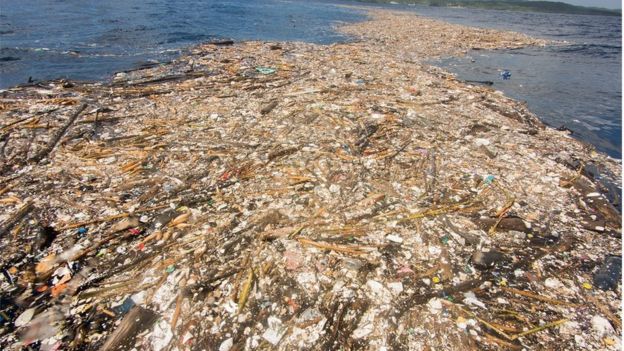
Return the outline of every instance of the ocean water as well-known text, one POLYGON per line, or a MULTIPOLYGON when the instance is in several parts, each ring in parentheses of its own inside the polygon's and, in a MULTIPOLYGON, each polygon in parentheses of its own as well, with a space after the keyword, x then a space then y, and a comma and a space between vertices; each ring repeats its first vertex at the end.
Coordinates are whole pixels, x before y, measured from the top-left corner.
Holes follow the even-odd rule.
POLYGON ((544 122, 554 127, 564 127, 572 131, 574 137, 591 143, 599 150, 615 158, 622 159, 622 56, 621 17, 530 13, 465 9, 417 8, 418 13, 460 24, 521 32, 535 37, 556 40, 559 44, 542 48, 526 48, 515 50, 485 51, 473 51, 464 57, 439 59, 432 63, 456 74, 460 80, 493 81, 492 88, 502 91, 507 95, 516 99, 526 101, 531 111, 538 115, 544 122), (511 73, 510 80, 503 80, 500 74, 505 69, 511 73))
POLYGON ((226 1, 204 0, 179 0, 175 1, 145 0, 0 0, 0 89, 27 82, 30 77, 34 80, 45 80, 63 77, 81 80, 97 80, 109 77, 113 72, 132 68, 149 60, 165 61, 173 58, 191 45, 216 39, 302 41, 324 44, 349 40, 332 29, 337 24, 365 19, 362 13, 321 2, 266 0, 234 0, 226 1))
MULTIPOLYGON (((66 78, 84 80, 106 79, 114 72, 129 69, 151 60, 165 61, 174 58, 191 45, 220 38, 240 40, 287 40, 330 43, 350 40, 332 29, 336 24, 364 20, 363 12, 335 5, 347 4, 361 6, 366 4, 342 1, 270 0, 182 0, 174 1, 152 0, 0 0, 0 89, 35 80, 66 78)), ((365 5, 370 6, 414 11, 422 15, 460 24, 522 32, 537 37, 562 41, 562 45, 506 51, 474 51, 462 58, 445 58, 431 62, 457 74, 459 79, 493 81, 493 87, 516 99, 527 101, 529 108, 552 127, 564 126, 573 131, 575 137, 588 142, 615 158, 621 158, 621 70, 621 17, 565 15, 394 5, 365 5), (501 80, 499 74, 504 68, 512 73, 511 80, 501 80)))

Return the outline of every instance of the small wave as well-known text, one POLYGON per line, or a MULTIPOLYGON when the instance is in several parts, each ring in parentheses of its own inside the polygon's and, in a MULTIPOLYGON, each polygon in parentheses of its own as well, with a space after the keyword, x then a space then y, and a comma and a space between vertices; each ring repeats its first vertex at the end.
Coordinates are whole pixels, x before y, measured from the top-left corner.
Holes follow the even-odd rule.
POLYGON ((617 45, 595 44, 574 44, 567 46, 557 47, 555 51, 562 53, 571 53, 585 55, 595 57, 606 57, 604 58, 612 57, 616 55, 621 55, 621 46, 617 45))
POLYGON ((209 40, 217 38, 213 35, 202 34, 183 32, 173 32, 168 34, 169 38, 159 44, 167 44, 191 42, 200 42, 209 40))
POLYGON ((3 57, 21 57, 29 54, 35 50, 33 49, 28 48, 12 47, 0 47, 0 56, 3 57))

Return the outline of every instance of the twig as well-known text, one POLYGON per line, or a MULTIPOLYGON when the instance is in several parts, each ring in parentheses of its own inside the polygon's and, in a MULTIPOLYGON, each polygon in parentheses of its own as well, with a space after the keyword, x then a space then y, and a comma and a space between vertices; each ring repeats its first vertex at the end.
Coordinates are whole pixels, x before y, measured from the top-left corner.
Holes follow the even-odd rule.
POLYGON ((163 273, 163 274, 156 283, 152 291, 148 296, 146 299, 146 305, 149 305, 151 302, 155 294, 166 280, 169 274, 167 273, 163 273))
POLYGON ((527 291, 520 290, 508 287, 499 287, 504 291, 506 291, 514 294, 523 296, 535 299, 540 301, 545 302, 556 305, 564 305, 572 307, 577 307, 580 305, 576 304, 552 299, 527 291))
POLYGON ((497 328, 504 331, 508 332, 517 333, 521 332, 521 330, 518 330, 518 329, 497 323, 492 322, 491 324, 497 328))
POLYGON ((468 280, 446 288, 440 291, 436 291, 425 294, 421 294, 420 292, 415 292, 405 298, 399 300, 394 303, 395 308, 395 312, 392 318, 400 319, 403 314, 409 311, 415 306, 424 304, 432 298, 437 297, 445 297, 477 288, 483 281, 480 279, 475 279, 471 280, 468 280))
POLYGON ((409 140, 406 142, 395 152, 387 156, 382 157, 384 158, 388 158, 391 160, 393 159, 406 149, 412 142, 414 140, 409 140))
POLYGON ((78 117, 86 108, 87 104, 83 102, 72 115, 67 123, 60 128, 54 136, 53 135, 47 146, 30 160, 34 162, 39 162, 50 154, 63 136, 78 117))
POLYGON ((126 213, 122 213, 122 214, 113 215, 102 218, 86 221, 73 223, 62 226, 58 229, 59 231, 76 228, 91 224, 103 222, 107 222, 113 220, 127 217, 131 214, 126 213))
POLYGON ((115 290, 125 288, 129 286, 137 286, 139 282, 138 278, 133 279, 129 279, 125 281, 114 283, 104 287, 97 289, 87 290, 82 292, 79 298, 82 299, 90 298, 96 296, 103 297, 101 296, 107 295, 114 294, 115 290))
POLYGON ((158 319, 158 315, 152 311, 138 306, 134 306, 123 319, 119 325, 107 339, 101 349, 105 351, 122 349, 126 346, 133 344, 137 335, 142 331, 150 328, 153 323, 158 319))
POLYGON ((562 179, 560 182, 560 186, 565 187, 571 187, 577 179, 579 179, 582 174, 583 171, 585 166, 584 162, 581 162, 579 167, 575 174, 571 179, 567 180, 562 179))
POLYGON ((610 311, 606 304, 603 304, 598 301, 595 297, 589 294, 584 294, 596 307, 600 312, 607 316, 607 317, 611 322, 617 329, 621 330, 622 328, 620 317, 617 316, 610 311))
POLYGON ((10 229, 32 210, 33 206, 32 202, 27 202, 20 208, 9 218, 5 222, 0 225, 0 238, 4 236, 10 229))
POLYGON ((501 339, 495 336, 488 333, 485 333, 485 338, 492 342, 496 343, 505 347, 512 350, 521 350, 523 346, 516 345, 510 342, 501 339))
POLYGON ((315 241, 304 238, 298 238, 297 240, 302 244, 312 246, 323 249, 333 250, 334 251, 357 255, 361 255, 366 253, 363 251, 359 250, 359 247, 352 247, 344 245, 333 245, 325 243, 315 241))
POLYGON ((503 331, 499 329, 490 323, 482 319, 472 312, 465 309, 457 305, 455 305, 456 307, 462 311, 486 326, 488 328, 507 339, 507 340, 512 341, 514 340, 514 337, 509 335, 503 331))
POLYGON ((517 345, 496 337, 493 335, 488 333, 484 333, 486 339, 499 345, 501 345, 505 347, 504 349, 517 350, 522 350, 522 346, 517 345))
POLYGON ((511 340, 514 340, 521 337, 541 331, 549 328, 557 326, 564 323, 568 321, 568 319, 562 319, 557 321, 540 326, 513 336, 511 340))
POLYGON ((180 315, 182 302, 183 302, 184 294, 186 283, 186 279, 182 279, 184 280, 180 283, 180 291, 178 294, 176 301, 176 307, 173 316, 172 315, 171 326, 172 330, 174 330, 180 315))
POLYGON ((460 211, 466 208, 470 208, 474 203, 476 199, 472 199, 461 203, 443 206, 436 208, 432 208, 413 214, 402 220, 402 222, 410 220, 422 218, 427 217, 433 217, 444 214, 454 212, 460 211))
POLYGON ((253 268, 251 268, 250 267, 248 276, 244 284, 243 289, 240 294, 238 302, 238 312, 240 313, 245 306, 254 282, 255 276, 253 268))
POLYGON ((97 114, 95 119, 88 119, 77 122, 79 124, 80 124, 101 123, 99 124, 115 121, 132 117, 136 117, 134 116, 121 116, 105 118, 97 118, 97 114))
POLYGON ((515 198, 507 191, 503 188, 497 184, 495 183, 496 187, 504 192, 506 199, 506 203, 504 207, 499 211, 495 214, 498 218, 494 225, 489 229, 488 233, 491 235, 496 231, 496 229, 504 217, 507 212, 511 209, 515 202, 515 198))
MULTIPOLYGON (((105 217, 87 221, 79 222, 72 223, 61 226, 58 230, 62 231, 63 230, 71 229, 81 227, 87 225, 98 223, 111 221, 117 219, 123 218, 133 215, 130 213, 120 213, 122 214, 113 215, 105 217)), ((136 214, 149 212, 160 209, 169 207, 169 205, 159 205, 157 206, 149 207, 137 210, 132 213, 136 214)))
POLYGON ((30 119, 34 118, 34 116, 30 116, 28 117, 22 118, 15 121, 7 124, 7 125, 1 127, 0 130, 4 130, 12 126, 20 123, 30 119))

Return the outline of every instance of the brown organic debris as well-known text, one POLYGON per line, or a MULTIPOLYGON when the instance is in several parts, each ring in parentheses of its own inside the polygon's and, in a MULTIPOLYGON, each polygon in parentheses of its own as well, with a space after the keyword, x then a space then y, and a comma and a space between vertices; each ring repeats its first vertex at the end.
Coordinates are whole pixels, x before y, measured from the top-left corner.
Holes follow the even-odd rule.
POLYGON ((602 185, 607 178, 621 187, 621 164, 539 121, 525 106, 487 87, 467 84, 428 63, 431 58, 465 53, 470 48, 497 49, 549 44, 520 34, 454 25, 403 12, 370 9, 368 21, 343 25, 338 30, 359 40, 325 45, 297 42, 219 42, 198 45, 174 61, 116 74, 112 83, 46 82, 1 92, 0 188, 0 288, 2 292, 0 349, 43 348, 68 350, 125 349, 157 350, 393 350, 616 349, 619 345, 621 282, 611 280, 602 291, 592 279, 608 255, 621 255, 621 216, 602 185), (591 177, 590 164, 604 175, 591 177))

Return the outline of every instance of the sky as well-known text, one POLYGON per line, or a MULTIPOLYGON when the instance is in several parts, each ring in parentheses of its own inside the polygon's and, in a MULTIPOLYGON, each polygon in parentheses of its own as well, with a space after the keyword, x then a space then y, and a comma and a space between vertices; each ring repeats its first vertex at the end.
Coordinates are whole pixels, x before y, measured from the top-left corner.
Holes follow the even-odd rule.
POLYGON ((558 1, 575 5, 585 6, 592 7, 601 7, 611 9, 622 9, 622 4, 621 0, 550 0, 553 1, 558 1))

